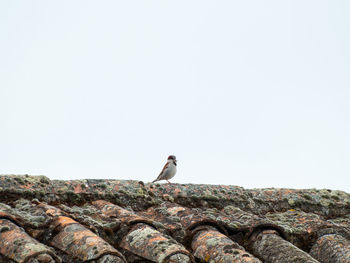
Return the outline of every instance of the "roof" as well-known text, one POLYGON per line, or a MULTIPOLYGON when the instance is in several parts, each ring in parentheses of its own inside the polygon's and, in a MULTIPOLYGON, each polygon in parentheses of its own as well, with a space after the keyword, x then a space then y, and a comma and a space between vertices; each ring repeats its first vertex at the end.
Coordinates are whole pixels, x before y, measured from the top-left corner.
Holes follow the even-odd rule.
POLYGON ((171 263, 202 262, 220 263, 237 262, 305 262, 309 263, 322 262, 350 262, 350 195, 342 191, 308 189, 304 190, 290 189, 246 189, 237 186, 217 185, 146 184, 140 181, 124 180, 73 180, 69 181, 51 180, 44 176, 14 175, 1 175, 0 180, 0 262, 39 263, 70 262, 120 263, 125 262, 162 262, 171 263))

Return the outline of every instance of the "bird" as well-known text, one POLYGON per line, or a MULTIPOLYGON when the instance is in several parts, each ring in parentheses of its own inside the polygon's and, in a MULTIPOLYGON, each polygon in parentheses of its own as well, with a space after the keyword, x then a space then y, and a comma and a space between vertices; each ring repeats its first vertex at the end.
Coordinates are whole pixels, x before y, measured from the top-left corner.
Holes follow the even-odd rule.
POLYGON ((167 181, 172 178, 173 178, 176 173, 177 169, 177 161, 175 156, 174 155, 170 155, 167 159, 167 161, 162 170, 158 176, 152 183, 157 182, 155 181, 165 180, 169 183, 171 182, 167 181))

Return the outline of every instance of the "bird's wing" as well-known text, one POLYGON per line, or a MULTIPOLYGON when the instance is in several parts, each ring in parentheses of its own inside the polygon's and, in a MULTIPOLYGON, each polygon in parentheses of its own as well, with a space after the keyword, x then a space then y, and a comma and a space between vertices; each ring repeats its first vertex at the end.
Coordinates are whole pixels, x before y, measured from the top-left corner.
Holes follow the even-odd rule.
POLYGON ((153 183, 157 181, 162 180, 162 176, 167 168, 169 167, 170 163, 171 162, 167 162, 164 166, 162 170, 158 176, 153 182, 153 183))
POLYGON ((158 179, 160 175, 161 176, 164 172, 169 166, 170 162, 167 162, 164 166, 163 168, 158 177, 158 179))

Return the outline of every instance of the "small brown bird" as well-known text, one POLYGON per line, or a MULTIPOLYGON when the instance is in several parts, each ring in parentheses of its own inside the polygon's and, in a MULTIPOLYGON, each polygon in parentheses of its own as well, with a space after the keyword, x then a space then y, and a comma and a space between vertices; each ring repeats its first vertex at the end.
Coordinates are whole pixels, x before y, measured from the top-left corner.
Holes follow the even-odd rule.
POLYGON ((167 160, 167 161, 159 175, 152 183, 157 182, 155 181, 165 180, 169 183, 171 182, 167 181, 172 178, 173 178, 176 173, 177 169, 177 161, 175 156, 174 155, 170 155, 167 160))

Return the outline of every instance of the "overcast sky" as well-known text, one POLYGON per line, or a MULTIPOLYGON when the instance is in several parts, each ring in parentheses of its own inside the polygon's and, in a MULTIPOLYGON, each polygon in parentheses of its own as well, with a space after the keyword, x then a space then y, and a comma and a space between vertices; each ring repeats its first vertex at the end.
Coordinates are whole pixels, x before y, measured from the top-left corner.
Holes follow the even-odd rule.
POLYGON ((45 175, 52 179, 77 179, 81 178, 131 179, 149 182, 157 177, 169 154, 177 155, 179 173, 170 181, 178 183, 200 183, 237 185, 249 188, 271 187, 340 189, 350 192, 350 1, 280 1, 100 1, 0 1, 0 173, 45 175))

